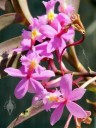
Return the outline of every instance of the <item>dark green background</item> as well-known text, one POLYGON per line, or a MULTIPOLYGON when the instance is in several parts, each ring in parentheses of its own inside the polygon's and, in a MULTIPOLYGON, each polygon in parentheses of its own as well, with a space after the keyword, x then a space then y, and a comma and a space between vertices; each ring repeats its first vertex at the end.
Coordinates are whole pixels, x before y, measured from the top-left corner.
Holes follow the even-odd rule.
MULTIPOLYGON (((92 0, 81 0, 79 11, 82 20, 84 24, 87 31, 86 38, 83 44, 79 46, 76 47, 76 50, 81 62, 86 66, 86 69, 89 65, 92 70, 96 71, 96 23, 94 26, 93 24, 96 20, 96 4, 92 4, 91 1, 92 0), (89 27, 89 26, 91 25, 91 31, 89 27)), ((32 97, 32 95, 27 93, 27 95, 21 100, 17 100, 14 96, 14 89, 19 80, 19 79, 8 77, 5 78, 1 80, 0 81, 0 128, 6 128, 9 123, 15 118, 23 111, 31 105, 32 97), (9 115, 6 109, 4 109, 4 105, 7 100, 8 102, 9 97, 10 95, 13 101, 14 101, 16 105, 16 110, 15 108, 10 116, 9 115)), ((26 121, 20 125, 15 128, 53 128, 51 127, 49 122, 51 113, 49 111, 48 113, 44 111, 45 112, 40 113, 32 118, 26 121)), ((22 31, 23 26, 14 24, 8 27, 2 31, 0 31, 0 42, 4 41, 12 37, 14 37, 20 35, 22 31)), ((30 2, 29 4, 30 10, 33 16, 44 14, 45 9, 43 5, 42 7, 41 1, 43 0, 29 0, 30 2)), ((91 106, 85 103, 85 99, 88 98, 91 100, 92 100, 96 101, 96 95, 91 92, 87 92, 82 101, 79 102, 81 106, 88 110, 92 109, 91 108, 91 106)), ((57 124, 52 127, 54 128, 63 128, 63 127, 68 115, 68 114, 65 109, 62 118, 57 124)), ((83 125, 82 128, 96 128, 95 121, 96 123, 96 120, 94 116, 93 119, 91 126, 85 125, 83 125)), ((75 125, 74 124, 72 120, 70 127, 70 128, 74 128, 75 125)), ((76 35, 75 41, 79 39, 79 35, 76 35)), ((0 11, 0 14, 3 14, 3 11, 0 11)))

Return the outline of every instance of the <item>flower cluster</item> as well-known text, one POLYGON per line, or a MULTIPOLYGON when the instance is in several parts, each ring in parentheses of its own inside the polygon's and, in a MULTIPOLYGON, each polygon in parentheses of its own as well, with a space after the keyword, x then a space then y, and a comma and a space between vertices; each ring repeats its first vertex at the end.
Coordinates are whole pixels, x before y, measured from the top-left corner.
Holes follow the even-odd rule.
MULTIPOLYGON (((59 0, 51 0, 47 2, 42 1, 46 9, 46 14, 32 19, 32 25, 31 23, 28 29, 29 30, 23 30, 22 35, 22 40, 19 48, 18 48, 14 50, 18 52, 23 51, 27 54, 24 55, 20 58, 21 66, 19 69, 15 69, 11 67, 5 69, 5 72, 14 77, 19 77, 22 79, 21 80, 18 84, 15 89, 15 94, 16 98, 20 99, 24 97, 27 92, 34 93, 34 97, 32 101, 33 105, 37 100, 42 100, 44 105, 45 110, 48 111, 51 109, 55 109, 54 110, 51 116, 50 121, 51 125, 53 125, 61 118, 65 105, 71 114, 72 115, 77 118, 84 118, 88 117, 86 111, 77 104, 76 101, 82 98, 86 90, 81 88, 76 88, 72 91, 72 83, 73 79, 71 74, 62 75, 62 72, 60 77, 56 78, 55 79, 56 72, 56 68, 54 64, 54 56, 56 56, 59 64, 60 66, 60 57, 63 49, 67 46, 69 42, 73 42, 74 33, 75 31, 73 27, 69 24, 72 24, 71 15, 74 11, 74 8, 71 6, 64 6, 65 8, 61 6, 59 6, 58 10, 58 14, 54 11, 56 3, 58 3, 62 5, 59 0), (42 62, 47 62, 47 66, 42 66, 42 62), (54 80, 54 85, 53 83, 54 80)), ((64 66, 62 63, 62 68, 64 68, 64 66)))

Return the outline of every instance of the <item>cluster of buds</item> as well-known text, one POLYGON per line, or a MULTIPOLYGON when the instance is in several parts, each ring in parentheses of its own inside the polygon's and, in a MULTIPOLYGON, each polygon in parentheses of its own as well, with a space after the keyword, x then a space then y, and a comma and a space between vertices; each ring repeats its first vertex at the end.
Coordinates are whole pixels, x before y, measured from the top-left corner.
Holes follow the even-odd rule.
POLYGON ((4 71, 9 75, 13 77, 17 77, 21 78, 21 80, 18 84, 15 89, 15 94, 16 98, 20 99, 24 97, 27 92, 34 94, 34 96, 32 100, 32 104, 36 103, 37 101, 42 100, 44 105, 44 109, 47 111, 54 109, 51 116, 50 120, 50 124, 53 125, 58 121, 59 121, 63 113, 64 107, 66 106, 72 117, 73 115, 75 120, 76 119, 86 119, 88 116, 87 112, 75 102, 83 97, 82 96, 85 94, 86 89, 78 87, 75 87, 74 91, 73 89, 72 91, 73 79, 73 75, 71 74, 65 74, 66 69, 64 64, 62 60, 62 56, 66 53, 68 47, 73 46, 71 45, 76 45, 82 42, 84 38, 77 42, 73 43, 75 41, 73 40, 75 33, 75 29, 81 32, 82 35, 84 35, 85 31, 82 24, 81 23, 79 17, 75 15, 75 17, 73 16, 74 10, 74 8, 70 5, 68 6, 64 5, 64 7, 60 5, 62 5, 59 0, 51 0, 47 2, 42 1, 46 9, 46 14, 32 19, 32 24, 30 24, 27 30, 23 30, 22 35, 22 40, 19 48, 13 50, 17 52, 22 52, 27 53, 20 58, 21 68, 17 69, 10 67, 5 69, 4 71), (58 13, 55 13, 54 11, 56 3, 59 3, 58 13), (60 70, 57 69, 54 62, 55 58, 56 58, 59 65, 60 70), (41 66, 43 62, 47 62, 45 66, 41 66), (60 72, 58 77, 57 78, 56 73, 60 72))

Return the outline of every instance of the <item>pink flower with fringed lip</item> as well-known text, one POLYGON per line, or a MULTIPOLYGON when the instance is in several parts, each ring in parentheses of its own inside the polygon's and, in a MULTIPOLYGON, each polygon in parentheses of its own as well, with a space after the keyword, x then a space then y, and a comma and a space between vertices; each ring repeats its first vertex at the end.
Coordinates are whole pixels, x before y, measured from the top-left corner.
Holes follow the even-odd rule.
POLYGON ((37 18, 33 18, 32 21, 33 21, 31 25, 29 26, 29 30, 23 30, 22 35, 22 36, 24 40, 23 40, 22 40, 22 44, 24 44, 25 42, 25 38, 27 43, 28 40, 28 44, 30 41, 30 49, 32 49, 32 46, 35 44, 36 40, 42 42, 42 40, 44 37, 40 32, 39 30, 40 26, 45 24, 42 18, 42 20, 41 20, 37 18), (24 43, 23 42, 24 41, 24 43))
POLYGON ((42 70, 43 66, 42 68, 39 64, 42 59, 41 55, 40 57, 37 51, 36 52, 35 48, 33 48, 33 52, 31 51, 28 52, 26 56, 24 54, 20 59, 20 60, 22 64, 25 68, 26 69, 27 67, 27 70, 30 69, 32 73, 33 72, 35 71, 33 70, 38 71, 38 66, 40 70, 40 66, 42 70))
POLYGON ((44 89, 43 93, 39 95, 35 95, 32 102, 33 104, 37 101, 42 99, 42 102, 43 100, 45 110, 48 111, 52 108, 54 108, 55 109, 52 114, 50 120, 51 125, 53 125, 58 121, 59 121, 63 113, 64 107, 66 106, 68 110, 71 114, 77 118, 86 118, 87 116, 87 114, 85 110, 76 103, 73 101, 76 101, 80 99, 81 99, 84 94, 86 90, 82 88, 77 88, 73 90, 72 89, 72 76, 71 74, 67 74, 63 76, 60 81, 60 91, 59 89, 57 90, 51 89, 51 92, 45 89, 44 89))
POLYGON ((21 69, 8 68, 7 67, 4 71, 10 75, 10 76, 22 78, 22 79, 18 84, 15 89, 15 94, 16 98, 20 99, 24 97, 27 92, 28 91, 32 93, 34 93, 41 94, 39 93, 43 92, 44 87, 42 85, 38 80, 44 80, 54 76, 56 75, 51 71, 49 70, 43 70, 43 71, 39 73, 35 73, 29 74, 29 72, 25 72, 23 71, 25 70, 23 66, 21 69))
POLYGON ((74 32, 71 37, 70 34, 72 33, 68 34, 67 35, 68 31, 69 30, 64 30, 64 26, 62 26, 58 19, 55 19, 52 23, 51 25, 42 25, 40 29, 40 31, 45 37, 50 38, 50 41, 48 41, 47 50, 48 53, 50 53, 56 50, 59 50, 59 53, 61 53, 63 49, 66 45, 66 41, 68 41, 67 39, 69 38, 69 42, 72 38, 73 39, 74 32))
POLYGON ((27 56, 29 57, 23 56, 21 59, 21 61, 23 66, 19 69, 10 68, 6 68, 4 71, 10 75, 10 76, 22 78, 22 79, 18 84, 15 89, 15 96, 19 99, 20 99, 25 96, 25 95, 27 92, 28 91, 34 93, 40 94, 44 89, 44 88, 40 82, 37 80, 44 80, 49 78, 55 76, 54 72, 49 70, 47 70, 41 66, 39 65, 40 59, 40 57, 36 55, 38 54, 36 53, 32 53, 27 56), (33 58, 30 58, 31 57, 33 58))
POLYGON ((86 90, 81 88, 77 88, 73 90, 72 89, 72 75, 68 74, 64 75, 61 79, 60 84, 60 88, 62 96, 61 96, 59 101, 58 99, 58 107, 56 108, 55 109, 52 114, 50 120, 51 125, 54 125, 61 117, 63 113, 64 106, 66 105, 67 108, 70 113, 74 116, 78 118, 86 118, 87 116, 86 111, 82 110, 84 109, 82 108, 76 103, 72 101, 76 101, 80 99, 81 99, 84 94, 86 90))
POLYGON ((46 111, 50 111, 51 108, 56 108, 58 105, 58 100, 60 95, 61 97, 61 95, 60 91, 56 89, 57 90, 53 90, 49 91, 45 89, 44 90, 40 95, 35 95, 32 100, 32 104, 35 105, 33 104, 40 100, 42 100, 44 105, 44 108, 46 111))

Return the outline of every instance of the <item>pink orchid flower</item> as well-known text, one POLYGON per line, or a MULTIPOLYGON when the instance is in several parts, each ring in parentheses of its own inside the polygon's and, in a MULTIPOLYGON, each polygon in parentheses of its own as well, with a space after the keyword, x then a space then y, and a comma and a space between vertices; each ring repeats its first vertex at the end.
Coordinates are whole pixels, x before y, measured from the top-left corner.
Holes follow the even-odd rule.
POLYGON ((80 99, 81 99, 84 94, 86 90, 81 88, 77 88, 73 90, 72 89, 72 75, 68 74, 64 75, 61 79, 60 84, 60 88, 62 96, 61 97, 59 101, 58 99, 58 107, 56 108, 55 109, 52 114, 50 120, 51 125, 54 125, 61 117, 63 113, 64 108, 65 104, 67 108, 70 113, 77 118, 86 118, 87 116, 86 111, 82 110, 84 109, 82 108, 76 103, 73 101, 76 101, 80 99))
POLYGON ((34 72, 34 69, 35 71, 38 71, 38 67, 39 67, 39 69, 41 68, 42 71, 42 68, 44 68, 39 65, 39 64, 42 59, 42 58, 39 56, 38 52, 35 50, 35 48, 33 48, 33 52, 32 51, 29 51, 26 56, 24 54, 20 59, 22 64, 25 67, 26 70, 30 69, 31 70, 31 72, 34 72), (26 68, 27 68, 27 69, 26 68))
POLYGON ((22 68, 18 69, 10 68, 6 68, 4 71, 10 75, 10 76, 22 78, 22 79, 18 84, 15 89, 15 94, 16 98, 20 99, 24 97, 27 92, 28 91, 32 93, 36 93, 38 94, 42 92, 44 88, 40 82, 37 80, 44 80, 49 78, 55 76, 54 72, 53 72, 49 70, 43 70, 42 72, 38 73, 33 73, 31 74, 29 70, 27 72, 23 71, 25 70, 23 66, 22 68))
MULTIPOLYGON (((61 28, 64 28, 56 18, 53 23, 52 21, 51 27, 50 25, 42 25, 40 29, 40 31, 45 37, 50 38, 50 42, 49 40, 47 47, 47 52, 50 53, 56 50, 59 50, 59 53, 61 53, 63 49, 66 45, 66 39, 68 39, 69 38, 70 40, 70 34, 67 34, 67 32, 61 28)), ((73 37, 74 36, 71 37, 72 39, 73 37)))
MULTIPOLYGON (((34 18, 33 17, 33 22, 29 27, 29 31, 27 30, 23 30, 22 36, 23 38, 28 40, 29 38, 31 42, 31 46, 30 44, 31 47, 29 48, 33 48, 32 47, 35 43, 36 40, 42 42, 43 36, 40 32, 39 29, 41 25, 44 25, 43 19, 42 22, 40 19, 34 18)), ((22 41, 23 43, 23 40, 22 41)), ((25 43, 25 40, 24 41, 25 43)))
POLYGON ((18 84, 15 90, 15 96, 19 99, 25 96, 25 95, 27 91, 36 93, 38 94, 42 92, 44 88, 43 87, 39 81, 37 80, 44 80, 49 78, 53 76, 55 76, 54 72, 49 70, 47 70, 41 66, 39 65, 40 59, 40 58, 36 53, 32 53, 27 56, 28 57, 24 56, 21 59, 21 61, 23 66, 19 69, 10 68, 6 68, 4 71, 8 73, 9 75, 15 77, 19 77, 23 79, 18 83, 18 84))
POLYGON ((44 90, 40 95, 36 95, 33 97, 32 104, 36 103, 37 101, 42 100, 44 105, 44 107, 46 111, 50 111, 51 108, 56 108, 58 105, 57 101, 58 101, 60 95, 61 95, 60 91, 56 89, 57 90, 53 90, 53 92, 50 92, 45 89, 44 90))

